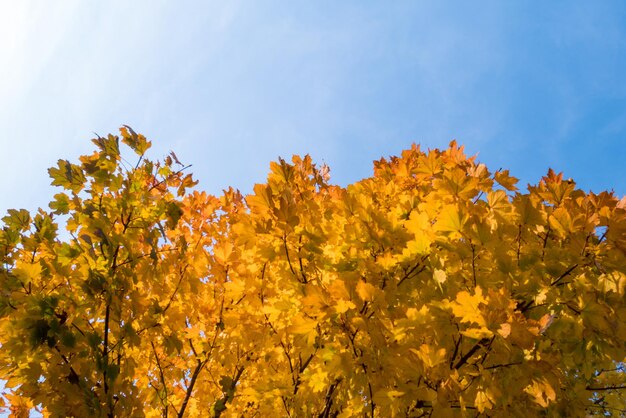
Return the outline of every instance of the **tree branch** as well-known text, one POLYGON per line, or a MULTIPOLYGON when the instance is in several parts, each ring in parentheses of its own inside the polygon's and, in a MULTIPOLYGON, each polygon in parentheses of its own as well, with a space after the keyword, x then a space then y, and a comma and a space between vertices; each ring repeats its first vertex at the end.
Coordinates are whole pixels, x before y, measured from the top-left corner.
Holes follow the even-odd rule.
POLYGON ((463 335, 459 335, 459 339, 455 341, 455 346, 453 354, 450 360, 450 367, 452 370, 453 365, 457 355, 458 355, 458 351, 460 346, 461 340, 462 342, 463 335))
POLYGON ((159 187, 160 186, 167 181, 169 181, 172 177, 176 176, 192 166, 191 164, 186 166, 185 166, 179 170, 173 173, 172 173, 165 178, 159 182, 152 185, 148 190, 148 192, 150 192, 155 188, 159 187))
MULTIPOLYGON (((297 278, 299 277, 298 276, 294 269, 291 261, 287 244, 286 235, 283 235, 282 239, 284 246, 284 248, 288 263, 291 273, 297 278)), ((305 277, 304 282, 306 285, 306 279, 305 277)), ((298 281, 300 281, 299 278, 298 281)))
POLYGON ((406 280, 419 274, 425 270, 426 266, 424 263, 425 261, 429 256, 428 254, 422 257, 418 263, 414 266, 407 272, 405 274, 398 282, 396 286, 398 287, 406 280), (414 275, 413 272, 420 267, 421 267, 414 275))
POLYGON ((454 367, 456 369, 458 369, 466 363, 476 352, 479 349, 488 343, 491 343, 495 337, 495 336, 490 339, 484 338, 477 342, 466 354, 461 357, 454 367))
POLYGON ((564 278, 568 276, 572 271, 578 267, 578 264, 575 264, 569 268, 557 278, 553 281, 551 282, 550 286, 558 286, 560 281, 564 278))
POLYGON ((163 388, 164 394, 163 398, 160 393, 158 395, 164 408, 164 412, 163 414, 164 418, 168 418, 168 404, 167 400, 168 396, 167 391, 167 387, 165 381, 163 370, 153 342, 151 340, 151 344, 156 361, 160 376, 160 378, 163 388))
POLYGON ((626 389, 626 385, 618 385, 603 387, 595 387, 587 385, 585 389, 591 391, 602 391, 615 390, 619 390, 626 389))
POLYGON ((329 387, 326 393, 325 400, 324 408, 317 418, 330 418, 330 412, 332 407, 333 401, 332 397, 334 392, 340 383, 342 379, 338 377, 329 387))
POLYGON ((107 372, 108 366, 109 368, 108 353, 109 321, 110 321, 110 303, 107 303, 105 313, 104 331, 103 352, 104 369, 103 370, 103 381, 104 391, 108 408, 109 410, 107 414, 109 418, 114 418, 113 410, 113 406, 111 400, 109 396, 109 388, 107 372))
POLYGON ((186 394, 177 417, 182 418, 184 415, 185 410, 188 404, 190 398, 192 394, 194 386, 197 380, 198 376, 206 363, 206 360, 202 361, 198 360, 195 368, 190 382, 187 388, 186 394))

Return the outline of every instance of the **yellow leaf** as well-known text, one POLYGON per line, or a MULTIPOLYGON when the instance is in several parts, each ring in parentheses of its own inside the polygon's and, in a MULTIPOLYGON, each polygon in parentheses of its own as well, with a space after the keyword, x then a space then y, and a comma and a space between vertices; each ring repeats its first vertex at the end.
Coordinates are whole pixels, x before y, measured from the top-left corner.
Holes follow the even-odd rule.
POLYGON ((408 259, 420 254, 424 254, 428 252, 433 241, 430 236, 431 224, 428 214, 422 211, 413 210, 410 215, 409 219, 404 222, 404 225, 407 230, 414 235, 412 239, 407 242, 406 247, 403 251, 403 255, 404 259, 408 259))
POLYGON ((265 215, 275 208, 275 206, 271 190, 269 186, 261 184, 255 184, 254 189, 254 194, 248 195, 245 200, 252 210, 259 215, 265 215))
POLYGON ((233 250, 233 245, 231 241, 222 241, 220 245, 216 245, 213 250, 215 258, 220 264, 226 264, 227 261, 233 250))
POLYGON ((475 323, 482 327, 486 327, 486 322, 481 312, 479 305, 486 302, 482 295, 482 290, 478 285, 475 290, 475 294, 472 296, 466 291, 462 291, 457 294, 456 300, 450 303, 454 315, 461 318, 461 322, 475 323))
POLYGON ((544 408, 548 406, 550 402, 556 400, 556 394, 554 390, 550 384, 544 379, 540 380, 534 380, 533 383, 525 388, 525 392, 532 396, 534 401, 544 408))
POLYGON ((292 333, 300 335, 303 334, 307 334, 316 330, 317 325, 317 321, 311 319, 306 317, 300 316, 296 316, 293 321, 290 329, 292 333))
POLYGON ((475 405, 479 412, 482 413, 487 409, 491 409, 494 404, 493 400, 492 400, 487 392, 482 390, 476 392, 475 405))
POLYGON ((328 384, 328 372, 321 369, 317 369, 311 376, 308 381, 308 384, 314 392, 321 392, 327 388, 328 384))
POLYGON ((313 310, 323 310, 327 305, 324 295, 321 291, 319 287, 310 285, 306 286, 306 296, 302 300, 302 304, 307 308, 313 310))
POLYGON ((303 316, 298 316, 293 319, 292 324, 289 329, 293 334, 299 337, 298 339, 304 342, 309 347, 314 345, 318 334, 317 331, 317 321, 303 316))
POLYGON ((572 220, 568 210, 562 207, 558 207, 560 208, 555 209, 549 219, 550 226, 561 236, 566 236, 574 230, 572 220))
POLYGON ((330 295, 332 299, 337 300, 350 300, 350 295, 347 289, 346 285, 344 281, 339 279, 337 279, 332 281, 328 289, 330 295))
POLYGON ((416 321, 422 321, 430 318, 429 310, 427 306, 423 305, 419 310, 415 308, 408 308, 406 311, 406 315, 409 320, 416 321))
POLYGON ((498 214, 503 216, 507 216, 511 206, 509 202, 508 197, 505 192, 501 190, 496 191, 487 193, 487 202, 491 210, 498 214))
POLYGON ((394 400, 399 398, 403 396, 405 392, 401 392, 396 390, 381 389, 375 393, 373 397, 373 401, 378 405, 383 406, 389 406, 394 400))
POLYGON ((404 221, 405 228, 410 232, 417 234, 430 228, 430 221, 428 215, 424 212, 413 210, 410 215, 408 220, 404 221))
POLYGON ((454 205, 446 205, 440 213, 434 226, 437 231, 447 232, 451 232, 460 233, 462 230, 468 218, 466 214, 461 211, 458 206, 454 205))
POLYGON ((433 274, 433 277, 438 285, 441 290, 442 288, 442 284, 446 282, 447 278, 445 271, 436 268, 433 274))
POLYGON ((356 289, 357 293, 362 300, 365 301, 369 301, 373 300, 374 297, 376 292, 376 288, 372 285, 363 281, 359 281, 357 284, 356 289))
POLYGON ((423 233, 417 233, 415 238, 407 242, 406 247, 403 251, 402 255, 404 259, 411 259, 416 255, 420 255, 425 254, 429 251, 432 241, 427 234, 423 233))
POLYGON ((601 274, 598 278, 598 288, 603 292, 614 292, 622 296, 624 295, 626 287, 626 274, 622 273, 618 271, 613 271, 613 272, 601 274))
POLYGON ((540 333, 544 333, 553 322, 555 316, 550 314, 544 314, 544 316, 543 317, 539 319, 538 323, 540 327, 540 333))
POLYGON ((470 338, 477 339, 489 338, 489 337, 493 336, 493 332, 488 329, 483 327, 484 328, 470 328, 460 332, 461 334, 470 338))
POLYGON ((394 390, 391 390, 387 392, 387 396, 388 396, 391 398, 396 398, 400 397, 404 395, 404 392, 402 392, 394 390))
POLYGON ((511 324, 507 323, 502 323, 498 332, 502 337, 506 338, 510 335, 511 331, 511 324))
POLYGON ((509 170, 502 170, 495 173, 495 180, 502 186, 506 189, 510 191, 514 191, 519 189, 515 186, 519 180, 516 178, 509 175, 509 170))
POLYGON ((37 262, 33 263, 22 263, 12 271, 18 279, 26 285, 27 284, 34 280, 37 280, 41 274, 42 268, 40 263, 37 262))
POLYGON ((356 307, 354 303, 351 301, 344 300, 340 300, 335 303, 334 307, 336 312, 340 314, 345 312, 356 307))
POLYGON ((378 264, 385 269, 389 269, 393 267, 398 264, 398 260, 390 253, 388 253, 388 252, 377 258, 376 263, 378 264))
POLYGON ((436 349, 427 344, 422 344, 418 350, 413 348, 410 349, 410 351, 416 354, 424 364, 426 367, 431 368, 445 361, 446 361, 446 352, 445 348, 436 349))
POLYGON ((540 330, 537 322, 529 319, 525 319, 522 314, 516 313, 510 323, 510 332, 507 337, 511 343, 526 349, 530 349, 534 344, 540 330))
POLYGON ((543 223, 543 219, 542 214, 533 204, 532 199, 527 195, 517 195, 514 200, 514 205, 519 216, 522 224, 531 226, 534 225, 538 225, 543 223))

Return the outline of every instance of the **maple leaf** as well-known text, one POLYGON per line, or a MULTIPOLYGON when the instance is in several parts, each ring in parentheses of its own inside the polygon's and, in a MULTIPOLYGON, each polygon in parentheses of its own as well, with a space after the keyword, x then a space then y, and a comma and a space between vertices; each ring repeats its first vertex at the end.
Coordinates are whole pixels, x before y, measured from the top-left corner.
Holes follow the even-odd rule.
POLYGON ((509 170, 498 170, 494 175, 495 179, 501 186, 510 191, 517 191, 517 187, 514 185, 518 183, 518 179, 509 175, 509 170))
POLYGON ((73 164, 66 160, 58 160, 58 168, 52 167, 48 171, 53 180, 52 185, 64 187, 64 188, 76 193, 83 189, 86 179, 82 170, 79 166, 73 164))
POLYGON ((410 349, 410 351, 416 354, 428 368, 434 367, 446 360, 446 348, 435 349, 427 344, 423 344, 417 349, 410 349))
POLYGON ((446 205, 441 211, 435 224, 434 227, 437 231, 446 232, 454 232, 453 236, 460 236, 464 226, 467 221, 468 217, 460 208, 455 205, 446 205))
POLYGON ((144 136, 136 133, 133 129, 126 125, 119 129, 123 137, 122 142, 127 145, 138 155, 143 156, 147 150, 151 147, 151 142, 146 140, 144 136))
POLYGON ((494 403, 493 399, 489 396, 488 392, 479 389, 476 393, 475 403, 476 407, 480 413, 483 413, 484 411, 493 407, 494 403))
POLYGON ((532 396, 534 401, 543 407, 547 407, 552 400, 553 402, 556 398, 556 393, 550 384, 544 379, 536 380, 530 385, 525 388, 525 391, 532 396))
POLYGON ((486 299, 482 295, 482 290, 479 286, 475 288, 474 296, 465 290, 457 293, 455 301, 450 303, 451 308, 454 315, 461 318, 461 322, 474 323, 485 328, 486 324, 485 319, 481 311, 480 305, 487 303, 486 299))

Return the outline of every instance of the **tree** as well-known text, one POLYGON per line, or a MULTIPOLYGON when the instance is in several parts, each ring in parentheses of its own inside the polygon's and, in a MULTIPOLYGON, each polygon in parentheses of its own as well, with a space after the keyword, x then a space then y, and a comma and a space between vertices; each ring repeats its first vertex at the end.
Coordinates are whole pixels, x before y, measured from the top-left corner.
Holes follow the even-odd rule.
POLYGON ((492 173, 452 142, 447 150, 423 152, 416 145, 399 156, 375 162, 374 176, 344 187, 329 184, 328 167, 316 167, 308 156, 273 162, 266 184, 257 184, 249 197, 229 188, 219 198, 191 189, 196 183, 173 153, 156 163, 144 157, 151 143, 128 127, 121 128, 121 141, 137 154, 134 165, 122 158, 118 137, 95 138, 96 151, 76 164, 62 160, 49 171, 54 185, 62 187, 46 211, 9 210, 0 233, 0 377, 6 381, 4 403, 18 417, 35 408, 50 416, 307 416, 330 417, 369 416, 578 416, 626 413, 624 359, 626 355, 626 201, 608 193, 585 193, 551 170, 538 184, 521 193, 507 170, 492 173))

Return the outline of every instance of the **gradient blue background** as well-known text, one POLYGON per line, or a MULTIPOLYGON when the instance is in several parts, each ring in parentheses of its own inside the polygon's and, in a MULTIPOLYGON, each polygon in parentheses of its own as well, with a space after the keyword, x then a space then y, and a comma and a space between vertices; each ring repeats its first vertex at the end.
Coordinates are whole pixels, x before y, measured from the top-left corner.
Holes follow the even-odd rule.
POLYGON ((492 170, 507 168, 525 184, 537 182, 550 166, 575 179, 584 190, 614 189, 618 195, 626 194, 625 146, 626 140, 626 3, 621 1, 483 2, 440 1, 420 2, 317 1, 309 2, 75 1, 0 1, 0 213, 11 207, 44 207, 55 192, 45 170, 60 158, 74 159, 92 150, 93 131, 103 136, 126 123, 155 142, 150 156, 158 158, 173 149, 182 161, 192 164, 201 188, 215 194, 230 184, 248 193, 255 183, 264 181, 270 160, 296 153, 310 153, 317 162, 330 164, 332 181, 344 185, 372 174, 372 160, 399 153, 414 141, 426 148, 443 147, 455 138, 492 170))

